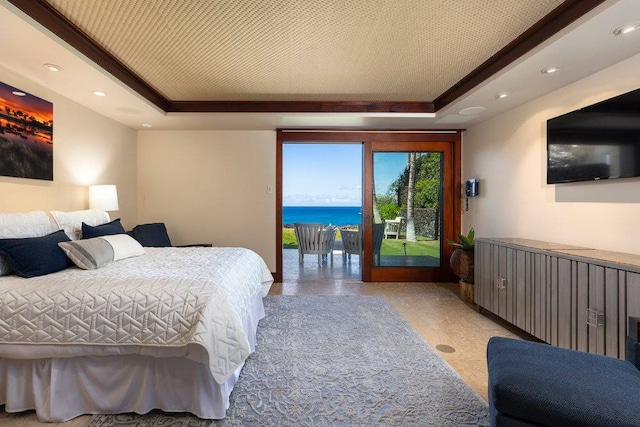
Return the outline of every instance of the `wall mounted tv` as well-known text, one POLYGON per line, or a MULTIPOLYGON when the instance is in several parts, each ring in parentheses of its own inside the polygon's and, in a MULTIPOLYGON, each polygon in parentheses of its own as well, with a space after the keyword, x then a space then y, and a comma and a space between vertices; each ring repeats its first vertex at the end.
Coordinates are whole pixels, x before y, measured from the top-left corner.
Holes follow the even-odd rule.
POLYGON ((640 89, 638 89, 552 119, 547 120, 547 184, 619 178, 636 177, 640 176, 640 89))

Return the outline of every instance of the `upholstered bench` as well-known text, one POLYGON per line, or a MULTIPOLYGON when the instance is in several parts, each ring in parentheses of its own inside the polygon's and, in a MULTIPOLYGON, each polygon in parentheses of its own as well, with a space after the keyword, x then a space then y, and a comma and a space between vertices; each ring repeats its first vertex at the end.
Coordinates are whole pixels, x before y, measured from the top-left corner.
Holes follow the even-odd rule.
POLYGON ((489 341, 487 351, 489 378, 489 405, 491 426, 616 426, 640 426, 640 355, 636 319, 634 335, 631 327, 628 342, 628 361, 555 347, 550 345, 493 336, 489 341))

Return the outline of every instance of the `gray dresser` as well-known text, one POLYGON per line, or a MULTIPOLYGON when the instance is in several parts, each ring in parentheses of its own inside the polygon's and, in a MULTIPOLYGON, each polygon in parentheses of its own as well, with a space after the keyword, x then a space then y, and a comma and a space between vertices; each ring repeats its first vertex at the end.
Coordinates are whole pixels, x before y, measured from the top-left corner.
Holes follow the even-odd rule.
POLYGON ((628 316, 640 316, 640 256, 525 239, 509 238, 484 239, 480 237, 476 240, 475 257, 475 301, 478 306, 491 312, 542 340, 557 346, 625 359, 628 316))

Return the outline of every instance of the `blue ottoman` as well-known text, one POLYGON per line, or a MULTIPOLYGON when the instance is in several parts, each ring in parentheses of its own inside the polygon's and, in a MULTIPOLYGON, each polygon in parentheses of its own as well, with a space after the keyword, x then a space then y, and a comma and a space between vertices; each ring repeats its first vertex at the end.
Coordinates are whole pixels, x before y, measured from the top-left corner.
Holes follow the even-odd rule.
POLYGON ((608 357, 554 347, 550 345, 493 336, 489 341, 487 351, 489 378, 489 407, 492 426, 589 426, 606 427, 640 426, 640 371, 633 363, 608 357))

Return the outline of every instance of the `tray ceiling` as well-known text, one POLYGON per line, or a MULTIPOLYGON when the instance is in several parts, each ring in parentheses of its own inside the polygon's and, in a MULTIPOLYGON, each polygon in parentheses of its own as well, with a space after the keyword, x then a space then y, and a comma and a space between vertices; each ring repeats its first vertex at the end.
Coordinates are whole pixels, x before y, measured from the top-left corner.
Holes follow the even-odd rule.
POLYGON ((133 0, 47 0, 51 5, 106 50, 168 99, 179 101, 193 100, 246 101, 397 101, 426 101, 434 99, 562 3, 558 0, 431 1, 419 0, 382 1, 378 0, 221 0, 217 1, 133 0))
POLYGON ((415 112, 433 111, 449 103, 600 3, 596 0, 471 0, 455 1, 433 0, 203 0, 9 0, 164 111, 242 111, 242 106, 253 105, 248 111, 285 111, 294 105, 301 111, 345 111, 354 103, 362 103, 362 111, 400 108, 415 112))

